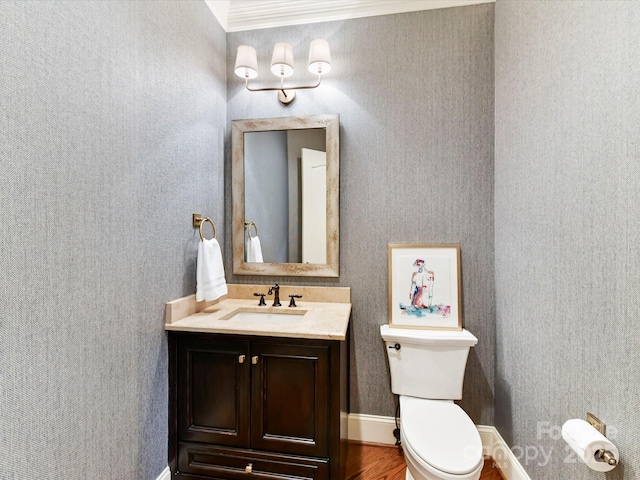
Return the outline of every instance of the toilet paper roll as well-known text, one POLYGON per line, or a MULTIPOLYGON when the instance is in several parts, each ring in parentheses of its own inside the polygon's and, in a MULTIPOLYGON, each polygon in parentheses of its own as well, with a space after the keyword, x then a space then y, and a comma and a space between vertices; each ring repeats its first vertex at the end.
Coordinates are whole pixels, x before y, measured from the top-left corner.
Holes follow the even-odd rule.
POLYGON ((619 461, 619 453, 617 447, 587 422, 581 419, 569 419, 562 427, 562 437, 571 447, 576 453, 578 457, 592 469, 601 472, 606 472, 614 469, 616 465, 611 465, 603 461, 598 461, 595 457, 597 451, 603 449, 612 453, 617 461, 619 461))

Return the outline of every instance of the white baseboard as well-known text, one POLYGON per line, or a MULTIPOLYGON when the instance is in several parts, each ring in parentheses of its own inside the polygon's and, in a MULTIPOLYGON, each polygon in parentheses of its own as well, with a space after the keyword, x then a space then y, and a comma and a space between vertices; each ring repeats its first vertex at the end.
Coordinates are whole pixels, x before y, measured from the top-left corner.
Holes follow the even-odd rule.
MULTIPOLYGON (((482 442, 484 455, 492 458, 507 480, 531 480, 530 478, 496 428, 492 426, 477 425, 482 442)), ((396 440, 392 433, 395 428, 395 417, 386 417, 361 414, 348 414, 348 440, 383 444, 394 445, 396 440)))
POLYGON ((395 419, 391 417, 376 416, 372 415, 350 413, 348 416, 348 439, 355 441, 394 445, 396 441, 392 431, 396 428, 395 423, 395 419))
POLYGON ((481 437, 485 454, 489 456, 493 459, 495 464, 501 471, 504 477, 508 480, 531 480, 529 476, 516 457, 511 449, 494 426, 485 426, 479 425, 477 427, 481 437))
POLYGON ((169 467, 167 466, 161 473, 157 478, 156 480, 170 480, 171 478, 171 473, 169 467))

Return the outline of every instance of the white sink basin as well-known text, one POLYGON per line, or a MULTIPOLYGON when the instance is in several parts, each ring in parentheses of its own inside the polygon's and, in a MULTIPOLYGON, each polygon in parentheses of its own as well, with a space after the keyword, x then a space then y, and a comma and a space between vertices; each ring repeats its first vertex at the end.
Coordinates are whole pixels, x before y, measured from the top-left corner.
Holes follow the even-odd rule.
POLYGON ((307 313, 307 310, 297 310, 290 309, 279 312, 269 311, 260 312, 252 311, 248 311, 243 309, 239 309, 232 312, 221 319, 235 322, 252 323, 270 323, 289 324, 298 322, 305 313, 307 313))

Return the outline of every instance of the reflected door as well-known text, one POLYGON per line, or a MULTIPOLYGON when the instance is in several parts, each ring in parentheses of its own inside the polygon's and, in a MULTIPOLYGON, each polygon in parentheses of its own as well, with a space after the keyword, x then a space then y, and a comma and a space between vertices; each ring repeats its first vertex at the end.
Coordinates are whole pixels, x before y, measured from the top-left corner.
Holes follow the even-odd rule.
POLYGON ((302 263, 326 264, 327 260, 326 213, 326 152, 303 148, 301 157, 302 199, 302 263))

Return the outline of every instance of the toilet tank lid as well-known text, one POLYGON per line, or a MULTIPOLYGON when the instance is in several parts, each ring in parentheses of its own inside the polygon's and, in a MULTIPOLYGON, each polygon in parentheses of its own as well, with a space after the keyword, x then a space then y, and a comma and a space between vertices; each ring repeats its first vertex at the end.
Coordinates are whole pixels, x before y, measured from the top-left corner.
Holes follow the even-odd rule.
POLYGON ((458 346, 462 347, 466 346, 471 347, 477 344, 478 340, 472 333, 465 329, 460 331, 442 330, 413 329, 407 328, 393 328, 388 325, 382 325, 380 328, 381 335, 384 341, 389 342, 421 344, 430 344, 444 346, 458 346))

